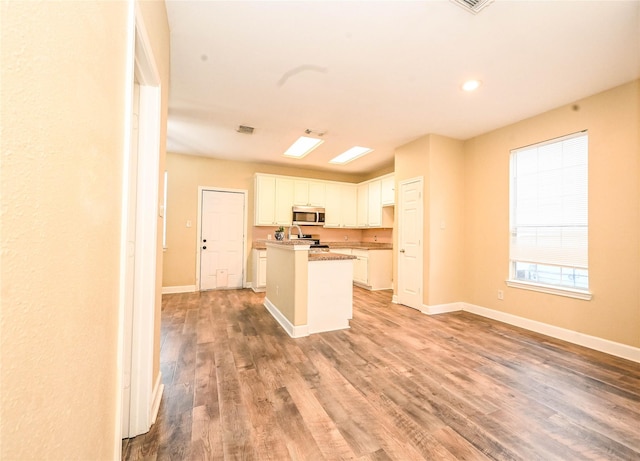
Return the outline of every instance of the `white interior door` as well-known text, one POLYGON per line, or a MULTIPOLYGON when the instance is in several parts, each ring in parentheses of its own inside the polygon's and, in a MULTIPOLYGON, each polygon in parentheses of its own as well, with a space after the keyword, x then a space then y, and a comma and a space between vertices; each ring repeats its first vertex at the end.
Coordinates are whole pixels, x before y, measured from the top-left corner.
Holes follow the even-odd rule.
POLYGON ((422 177, 401 182, 399 194, 398 243, 398 291, 397 298, 399 303, 417 309, 422 308, 423 258, 422 244, 423 238, 423 182, 422 177))
POLYGON ((243 287, 244 274, 245 222, 245 194, 240 192, 213 190, 202 190, 201 205, 200 274, 200 290, 223 289, 235 289, 243 287))
POLYGON ((129 167, 127 209, 126 232, 127 247, 126 252, 125 281, 125 298, 124 321, 122 387, 122 411, 121 420, 123 437, 129 437, 130 431, 132 355, 134 298, 136 281, 135 274, 137 197, 138 167, 139 106, 140 89, 137 79, 134 84, 133 95, 133 112, 131 122, 131 149, 129 157, 129 167))
POLYGON ((119 316, 120 353, 118 375, 119 386, 117 427, 114 442, 114 452, 119 453, 122 445, 121 438, 131 437, 147 432, 155 420, 160 403, 163 387, 160 373, 156 376, 154 386, 153 367, 154 363, 157 256, 158 201, 161 121, 161 98, 160 79, 141 15, 136 3, 129 3, 131 19, 131 66, 128 70, 126 84, 133 86, 126 102, 127 110, 131 117, 130 128, 130 143, 124 151, 123 171, 121 249, 119 316))

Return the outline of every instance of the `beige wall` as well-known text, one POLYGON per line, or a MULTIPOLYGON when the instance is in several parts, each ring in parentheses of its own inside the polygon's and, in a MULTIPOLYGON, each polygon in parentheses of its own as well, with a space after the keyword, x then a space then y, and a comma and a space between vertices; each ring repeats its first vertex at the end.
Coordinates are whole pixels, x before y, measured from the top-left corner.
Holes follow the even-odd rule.
MULTIPOLYGON (((396 183, 418 177, 423 178, 423 303, 430 306, 455 302, 463 298, 463 273, 460 269, 464 263, 462 242, 464 237, 464 162, 463 142, 433 134, 429 134, 397 148, 395 153, 396 183)), ((394 251, 394 274, 397 274, 397 267, 396 255, 394 251)))
MULTIPOLYGON (((435 305, 461 301, 636 347, 640 345, 640 83, 636 81, 557 109, 463 142, 435 135, 427 135, 398 148, 395 155, 396 182, 420 176, 425 178, 424 202, 424 305, 435 305), (585 301, 507 287, 505 283, 509 275, 509 165, 510 150, 575 132, 589 129, 589 260, 592 301, 585 301), (497 300, 497 290, 504 290, 504 300, 497 300)), ((394 254, 394 275, 398 271, 394 254)))
POLYGON ((428 291, 425 300, 426 304, 431 306, 456 302, 463 298, 464 270, 464 251, 462 243, 464 238, 464 165, 463 142, 436 135, 430 135, 429 176, 425 186, 428 190, 429 204, 429 215, 425 225, 429 227, 428 291))
MULTIPOLYGON (((1 284, 2 309, 0 323, 2 347, 0 459, 113 459, 117 457, 117 378, 119 265, 122 168, 125 119, 128 7, 126 2, 1 2, 2 86, 1 243, 2 247, 1 284)), ((167 56, 168 48, 155 40, 167 32, 164 3, 144 4, 145 18, 150 17, 149 32, 159 55, 167 56)), ((165 77, 169 62, 165 59, 160 69, 165 77)))
POLYGON ((640 348, 640 82, 636 81, 577 102, 551 111, 467 141, 465 145, 465 259, 463 269, 466 275, 463 301, 640 348), (509 156, 512 149, 579 131, 586 129, 589 133, 589 266, 592 301, 585 301, 506 287, 504 282, 509 276, 509 156), (504 301, 497 300, 497 290, 504 290, 504 301))
MULTIPOLYGON (((359 176, 338 174, 312 170, 307 170, 255 163, 229 161, 195 156, 167 153, 166 169, 168 174, 167 223, 167 248, 164 254, 163 287, 190 286, 195 284, 196 265, 198 202, 198 186, 207 186, 248 191, 248 230, 246 254, 248 263, 247 269, 251 267, 249 259, 252 241, 256 238, 265 238, 269 232, 273 234, 274 228, 253 228, 254 212, 254 175, 258 172, 356 183, 364 179, 359 176), (187 221, 191 221, 192 227, 186 227, 187 221)), ((360 240, 362 231, 358 230, 322 230, 313 228, 313 233, 322 232, 330 239, 343 240, 346 235, 349 240, 360 240)), ((249 272, 247 279, 252 280, 249 272)))

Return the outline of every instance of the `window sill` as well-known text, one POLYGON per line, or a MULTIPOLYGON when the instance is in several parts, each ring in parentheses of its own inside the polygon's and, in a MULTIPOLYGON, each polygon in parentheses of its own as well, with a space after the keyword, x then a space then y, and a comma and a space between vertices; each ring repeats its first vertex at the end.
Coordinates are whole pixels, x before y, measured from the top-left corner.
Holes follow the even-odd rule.
POLYGON ((593 296, 591 292, 583 290, 571 289, 547 285, 537 284, 514 280, 507 280, 506 283, 509 287, 524 289, 556 295, 574 298, 584 300, 591 300, 593 296))

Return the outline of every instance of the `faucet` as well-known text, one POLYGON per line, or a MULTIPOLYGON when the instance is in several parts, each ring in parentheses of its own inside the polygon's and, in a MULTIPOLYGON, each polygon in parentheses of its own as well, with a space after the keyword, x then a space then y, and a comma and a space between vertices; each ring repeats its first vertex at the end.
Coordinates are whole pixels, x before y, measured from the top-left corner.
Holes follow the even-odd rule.
POLYGON ((293 227, 296 227, 298 231, 298 238, 302 238, 302 232, 300 226, 296 224, 294 224, 290 226, 288 232, 288 238, 290 241, 291 237, 291 231, 293 227))

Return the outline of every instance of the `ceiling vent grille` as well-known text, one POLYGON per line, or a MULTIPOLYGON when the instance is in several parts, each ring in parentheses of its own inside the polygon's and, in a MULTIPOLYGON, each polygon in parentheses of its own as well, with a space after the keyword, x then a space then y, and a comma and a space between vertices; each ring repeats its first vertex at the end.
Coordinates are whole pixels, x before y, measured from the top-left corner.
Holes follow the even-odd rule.
POLYGON ((239 133, 246 134, 253 134, 254 130, 254 127, 242 125, 239 125, 237 129, 235 130, 239 133))
POLYGON ((477 14, 479 12, 494 0, 450 0, 452 1, 465 9, 473 14, 477 14))

